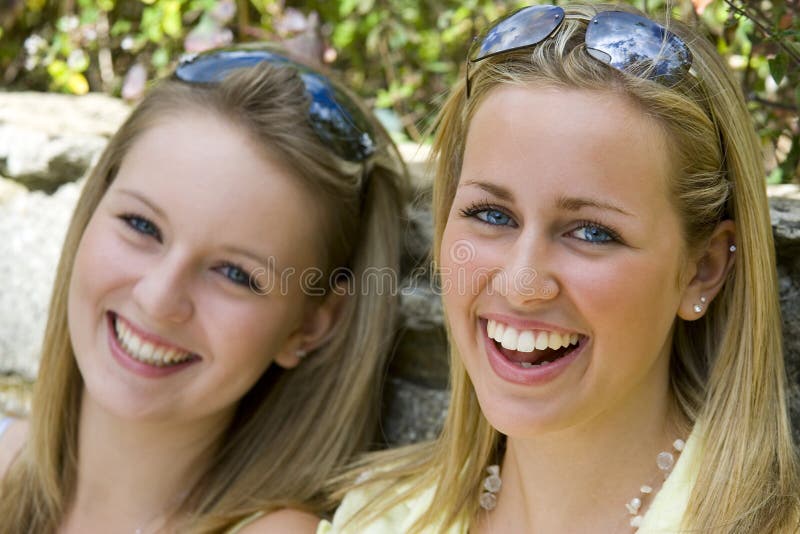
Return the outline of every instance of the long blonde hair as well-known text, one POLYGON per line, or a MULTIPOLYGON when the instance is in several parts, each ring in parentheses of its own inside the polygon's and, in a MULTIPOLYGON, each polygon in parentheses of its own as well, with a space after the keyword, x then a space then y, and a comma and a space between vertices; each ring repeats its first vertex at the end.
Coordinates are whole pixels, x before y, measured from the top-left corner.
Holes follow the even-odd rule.
MULTIPOLYGON (((453 88, 437 119, 433 158, 437 158, 433 196, 434 234, 433 255, 438 264, 442 237, 458 183, 470 120, 488 93, 503 84, 544 86, 610 92, 623 96, 660 124, 667 135, 674 165, 670 196, 683 222, 683 233, 689 250, 701 247, 721 219, 736 220, 736 264, 724 287, 701 321, 687 322, 676 318, 669 382, 675 402, 688 421, 702 423, 702 462, 683 522, 686 530, 735 534, 797 532, 800 527, 800 470, 789 427, 774 253, 760 149, 739 87, 710 43, 679 23, 670 21, 667 26, 687 43, 694 56, 692 74, 673 88, 615 70, 590 57, 583 42, 588 19, 611 6, 563 6, 568 15, 554 35, 532 48, 506 53, 482 61, 471 70, 471 98, 466 98, 464 82, 453 88)), ((353 519, 355 524, 380 515, 394 505, 429 488, 436 488, 430 505, 411 530, 416 533, 434 525, 441 532, 461 522, 468 525, 476 518, 482 479, 502 440, 483 415, 467 373, 451 342, 450 361, 450 409, 441 436, 432 443, 381 453, 357 464, 355 470, 372 469, 371 482, 390 481, 405 491, 381 493, 353 519)))
POLYGON ((192 110, 216 114, 240 126, 273 157, 281 157, 311 193, 324 218, 320 230, 325 242, 325 280, 333 271, 349 273, 349 296, 344 298, 334 330, 325 344, 290 371, 272 365, 240 402, 233 421, 223 434, 212 464, 190 492, 178 514, 185 519, 181 532, 203 533, 220 532, 254 512, 292 506, 323 513, 321 482, 355 453, 368 447, 375 436, 381 379, 392 339, 386 335, 396 317, 396 298, 361 286, 369 269, 399 269, 401 246, 401 223, 408 176, 395 146, 376 122, 372 120, 379 145, 377 153, 362 165, 346 162, 334 156, 313 131, 308 121, 308 102, 304 86, 294 69, 263 64, 233 73, 220 84, 204 87, 166 80, 150 92, 113 137, 87 181, 69 228, 57 272, 33 402, 29 440, 0 487, 0 533, 55 533, 76 486, 78 423, 83 382, 72 351, 67 324, 68 286, 78 245, 89 221, 131 145, 162 116, 192 110))

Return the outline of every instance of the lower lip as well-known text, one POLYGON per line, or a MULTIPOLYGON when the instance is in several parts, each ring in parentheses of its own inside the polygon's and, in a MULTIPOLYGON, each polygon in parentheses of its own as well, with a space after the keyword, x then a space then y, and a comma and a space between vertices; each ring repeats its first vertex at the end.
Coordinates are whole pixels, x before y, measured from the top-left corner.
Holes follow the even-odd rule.
POLYGON ((494 371, 500 378, 512 383, 524 385, 542 385, 553 381, 565 371, 569 365, 577 359, 586 347, 584 341, 573 351, 545 366, 524 368, 508 360, 504 354, 499 351, 494 341, 486 333, 486 320, 480 320, 479 324, 482 330, 482 335, 484 339, 490 365, 494 371))
POLYGON ((174 365, 159 367, 141 362, 131 357, 121 346, 115 332, 114 322, 115 317, 112 313, 107 314, 108 334, 109 345, 111 353, 114 358, 121 366, 137 375, 148 378, 159 378, 176 373, 199 361, 198 357, 185 362, 174 365))

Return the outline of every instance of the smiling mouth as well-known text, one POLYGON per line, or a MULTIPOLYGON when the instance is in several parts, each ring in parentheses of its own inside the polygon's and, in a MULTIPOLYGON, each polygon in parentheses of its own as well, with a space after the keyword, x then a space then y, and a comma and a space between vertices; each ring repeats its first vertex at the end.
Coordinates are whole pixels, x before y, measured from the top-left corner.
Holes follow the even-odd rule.
POLYGON ((196 354, 174 347, 156 343, 145 339, 135 332, 131 326, 117 315, 112 313, 110 317, 114 334, 119 345, 129 357, 139 362, 157 367, 166 367, 175 366, 200 359, 196 354))
POLYGON ((577 333, 569 333, 540 330, 520 330, 495 320, 487 320, 486 325, 486 334, 494 343, 499 352, 508 360, 521 368, 539 368, 544 367, 570 354, 581 347, 587 338, 577 333))

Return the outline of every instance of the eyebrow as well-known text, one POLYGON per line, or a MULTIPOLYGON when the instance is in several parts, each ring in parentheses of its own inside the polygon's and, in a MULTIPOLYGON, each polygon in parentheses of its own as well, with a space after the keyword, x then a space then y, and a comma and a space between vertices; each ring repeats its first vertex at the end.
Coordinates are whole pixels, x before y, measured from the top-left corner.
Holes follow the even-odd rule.
MULTIPOLYGON (((245 256, 251 259, 260 265, 270 267, 270 270, 274 272, 274 265, 272 265, 262 257, 255 253, 236 246, 226 246, 222 249, 228 252, 245 256)), ((164 212, 140 193, 129 189, 119 188, 118 191, 132 197, 137 199, 146 205, 156 213, 160 218, 166 218, 164 212)))
POLYGON ((164 212, 143 195, 140 193, 129 189, 123 188, 119 188, 118 191, 127 195, 133 197, 137 199, 146 205, 151 209, 158 215, 163 218, 165 218, 164 212))
POLYGON ((269 268, 270 271, 275 272, 275 263, 269 261, 269 257, 262 257, 248 250, 235 246, 226 246, 222 248, 224 251, 245 256, 251 259, 261 267, 269 268))
POLYGON ((570 211, 578 211, 584 208, 594 208, 609 211, 614 211, 627 216, 633 217, 634 215, 613 204, 592 199, 579 197, 570 197, 562 196, 557 199, 556 205, 560 209, 570 211))
MULTIPOLYGON (((613 204, 588 198, 560 196, 556 202, 557 208, 568 211, 578 211, 584 208, 594 208, 609 211, 614 211, 633 218, 634 215, 613 204)), ((469 180, 464 182, 462 186, 475 186, 504 201, 513 202, 514 196, 510 190, 502 186, 478 180, 469 180)))
POLYGON ((510 202, 514 199, 513 193, 508 189, 502 186, 477 180, 469 180, 463 183, 463 186, 475 186, 502 200, 510 202))

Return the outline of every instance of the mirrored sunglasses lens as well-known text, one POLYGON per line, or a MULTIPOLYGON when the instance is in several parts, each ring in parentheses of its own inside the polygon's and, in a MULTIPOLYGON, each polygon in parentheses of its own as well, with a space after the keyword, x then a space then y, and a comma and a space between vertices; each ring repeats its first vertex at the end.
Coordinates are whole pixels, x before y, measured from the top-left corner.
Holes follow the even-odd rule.
POLYGON ((376 147, 370 123, 360 110, 345 93, 338 89, 324 76, 307 67, 279 54, 264 50, 224 50, 192 57, 182 62, 175 71, 175 76, 182 81, 190 83, 219 83, 234 70, 253 66, 263 61, 278 65, 291 65, 299 72, 310 100, 309 114, 310 122, 318 137, 339 156, 348 161, 359 162, 363 161, 375 152, 376 147))
POLYGON ((504 18, 488 29, 484 35, 477 40, 470 52, 469 57, 470 61, 477 61, 496 54, 534 45, 544 40, 557 28, 564 18, 564 10, 557 6, 541 6, 537 5, 524 8, 513 13, 504 18))
POLYGON ((362 161, 374 153, 376 148, 373 137, 368 133, 371 129, 368 121, 357 106, 342 92, 327 82, 324 77, 309 71, 300 73, 302 78, 305 83, 307 92, 311 98, 309 113, 312 119, 311 123, 318 136, 347 161, 362 161), (346 109, 342 103, 349 104, 346 109))
POLYGON ((251 67, 263 61, 268 61, 274 64, 287 63, 288 59, 265 50, 229 50, 191 56, 181 61, 175 72, 176 78, 189 83, 220 83, 228 74, 237 69, 251 67))
POLYGON ((607 11, 599 14, 590 21, 586 34, 587 51, 594 57, 622 71, 664 83, 675 83, 685 76, 691 65, 692 59, 691 52, 681 39, 657 23, 630 13, 615 11, 607 11))

